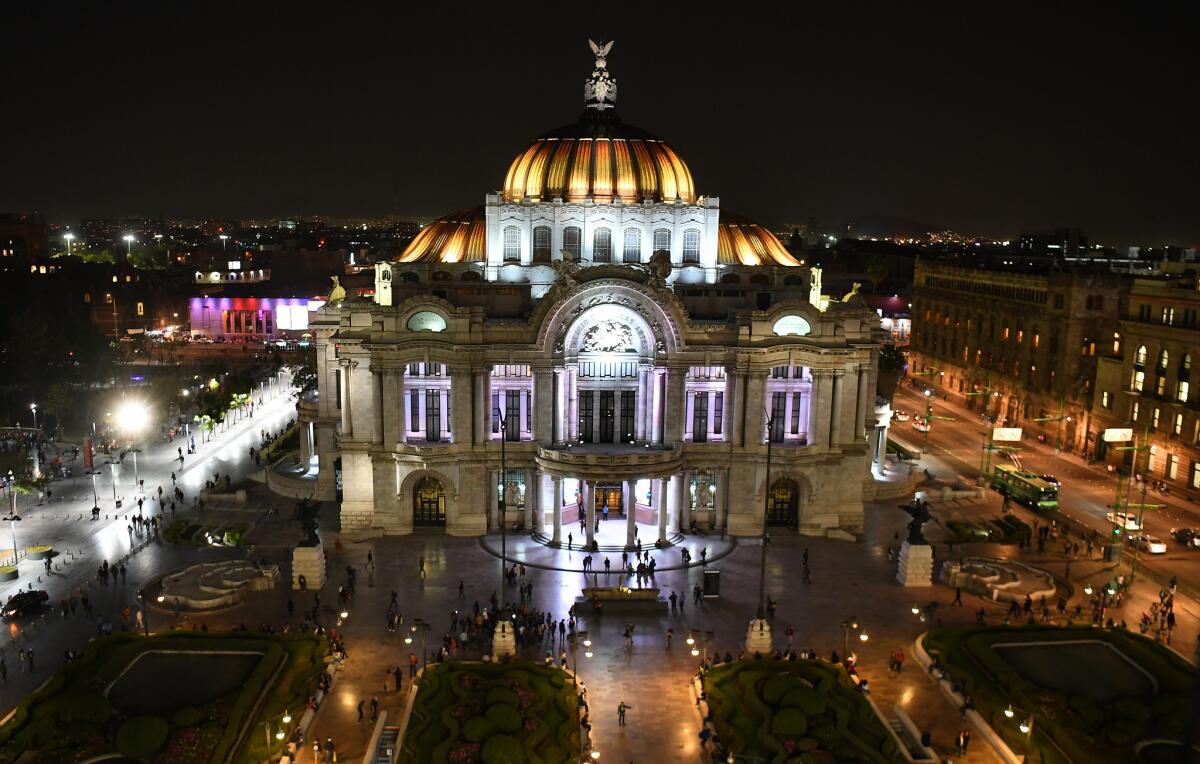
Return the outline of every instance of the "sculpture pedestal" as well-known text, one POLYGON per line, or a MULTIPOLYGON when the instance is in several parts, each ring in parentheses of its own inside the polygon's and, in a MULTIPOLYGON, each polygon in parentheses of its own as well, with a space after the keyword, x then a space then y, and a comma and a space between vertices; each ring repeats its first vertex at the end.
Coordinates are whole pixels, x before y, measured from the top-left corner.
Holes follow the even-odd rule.
POLYGON ((756 619, 751 620, 748 628, 746 640, 746 646, 747 654, 751 656, 757 654, 765 658, 770 657, 773 653, 772 633, 770 624, 764 619, 756 619))
POLYGON ((503 620, 498 623, 493 637, 492 650, 493 660, 498 660, 503 657, 508 656, 512 656, 516 654, 515 634, 512 622, 508 620, 503 620))
POLYGON ((933 561, 932 548, 926 544, 919 544, 915 545, 906 540, 900 549, 897 581, 903 586, 909 587, 920 586, 928 586, 932 585, 933 561))
POLYGON ((302 574, 305 579, 305 589, 310 590, 318 590, 322 588, 327 579, 326 572, 326 560, 322 543, 314 546, 299 546, 293 550, 292 573, 292 585, 295 590, 301 590, 299 579, 302 574))

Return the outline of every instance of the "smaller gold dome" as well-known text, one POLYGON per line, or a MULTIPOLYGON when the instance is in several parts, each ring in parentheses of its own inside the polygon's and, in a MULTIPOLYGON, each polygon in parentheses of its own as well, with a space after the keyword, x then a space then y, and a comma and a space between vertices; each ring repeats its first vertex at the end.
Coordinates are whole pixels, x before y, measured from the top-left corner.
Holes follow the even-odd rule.
POLYGON ((486 260, 486 226, 483 206, 479 206, 449 214, 425 226, 398 258, 396 262, 439 262, 443 263, 482 262, 486 260))
POLYGON ((746 218, 725 212, 721 212, 718 229, 717 262, 723 264, 754 266, 758 265, 798 266, 802 264, 792 256, 773 233, 756 223, 746 218))

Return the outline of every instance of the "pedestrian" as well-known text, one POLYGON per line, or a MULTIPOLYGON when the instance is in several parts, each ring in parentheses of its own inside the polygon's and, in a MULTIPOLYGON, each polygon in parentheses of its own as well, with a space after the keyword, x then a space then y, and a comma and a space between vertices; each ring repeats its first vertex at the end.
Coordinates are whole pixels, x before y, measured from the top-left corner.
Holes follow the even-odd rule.
POLYGON ((392 671, 396 687, 396 692, 401 693, 403 677, 403 673, 400 666, 396 666, 392 671))
POLYGON ((955 596, 952 602, 952 605, 962 606, 962 592, 960 587, 955 587, 955 596))
POLYGON ((336 748, 331 737, 328 737, 325 746, 325 760, 326 764, 334 764, 336 756, 336 748))
POLYGON ((464 582, 461 578, 458 585, 458 599, 464 599, 465 597, 464 586, 464 582))
POLYGON ((677 595, 673 590, 669 598, 671 612, 673 613, 676 611, 677 599, 677 595))
POLYGON ((361 724, 364 720, 365 713, 364 711, 365 701, 360 700, 357 706, 358 723, 361 724))
POLYGON ((811 575, 811 571, 810 566, 805 562, 802 567, 803 574, 802 583, 805 584, 812 584, 811 575))
POLYGON ((958 734, 956 742, 956 749, 959 755, 963 756, 967 755, 971 736, 969 729, 964 728, 958 734))
POLYGON ((618 707, 618 714, 619 726, 626 726, 626 714, 627 710, 633 707, 621 701, 618 707))
POLYGON ((416 676, 418 662, 416 657, 414 653, 410 652, 408 662, 409 660, 409 677, 412 678, 416 676))
POLYGON ((423 579, 426 577, 425 561, 423 556, 419 556, 418 561, 419 573, 419 577, 423 579))
POLYGON ((374 722, 378 719, 379 702, 376 697, 372 697, 370 704, 371 710, 371 721, 374 722))
POLYGON ((313 748, 313 764, 319 764, 321 757, 321 745, 319 740, 314 740, 312 748, 313 748))

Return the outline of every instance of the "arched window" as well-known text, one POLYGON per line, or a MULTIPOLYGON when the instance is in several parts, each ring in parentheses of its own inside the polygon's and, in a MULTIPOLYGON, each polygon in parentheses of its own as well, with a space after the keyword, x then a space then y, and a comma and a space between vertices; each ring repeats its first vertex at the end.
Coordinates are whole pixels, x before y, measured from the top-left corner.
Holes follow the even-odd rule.
POLYGON ((1160 353, 1158 357, 1158 369, 1165 371, 1168 365, 1169 360, 1169 356, 1167 351, 1164 348, 1160 353))
POLYGON ((756 285, 769 285, 770 282, 769 277, 764 274, 755 274, 750 277, 750 283, 756 285))
POLYGON ((786 276, 783 283, 787 286, 799 286, 803 285, 804 281, 801 276, 790 275, 792 276, 786 276))
POLYGON ((478 282, 482 281, 482 277, 480 273, 475 271, 466 271, 461 275, 461 280, 465 282, 478 282))
POLYGON ((506 262, 516 262, 520 260, 520 230, 515 226, 506 226, 503 232, 503 260, 506 262))
POLYGON ((551 229, 546 226, 539 226, 534 228, 533 233, 533 250, 532 257, 534 262, 549 262, 551 258, 551 229))
POLYGON ((1147 351, 1146 346, 1142 345, 1137 348, 1134 361, 1135 365, 1140 365, 1144 366, 1147 356, 1147 351))
POLYGON ((735 274, 730 273, 723 275, 720 279, 720 283, 725 284, 740 284, 741 280, 739 276, 735 274))
POLYGON ((689 229, 684 232, 682 257, 682 261, 686 263, 694 263, 700 261, 700 234, 699 230, 693 229, 689 229))
POLYGON ((611 230, 605 226, 595 229, 594 236, 592 254, 592 261, 598 263, 607 263, 611 262, 611 251, 612 247, 611 236, 611 230))
POLYGON ((671 230, 664 228, 657 228, 653 234, 653 252, 664 251, 670 252, 671 240, 671 230))
POLYGON ((628 263, 637 263, 641 261, 641 231, 635 228, 629 228, 624 231, 623 256, 623 262, 628 263))
POLYGON ((581 256, 581 229, 576 226, 569 226, 563 229, 563 252, 578 261, 581 256))
POLYGON ((432 281, 449 281, 453 278, 451 276, 448 272, 440 271, 436 271, 432 276, 432 281))
POLYGON ((399 275, 398 280, 405 283, 415 283, 419 281, 419 277, 418 274, 412 271, 405 271, 399 275))

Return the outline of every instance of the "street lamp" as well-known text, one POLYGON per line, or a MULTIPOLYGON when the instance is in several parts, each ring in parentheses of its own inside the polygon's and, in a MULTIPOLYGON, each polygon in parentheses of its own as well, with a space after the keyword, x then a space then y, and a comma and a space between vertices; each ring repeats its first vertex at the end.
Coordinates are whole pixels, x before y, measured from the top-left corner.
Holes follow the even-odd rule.
POLYGON ((771 492, 770 473, 773 448, 772 430, 776 412, 765 413, 767 449, 766 470, 764 485, 764 505, 761 539, 760 572, 758 605, 755 618, 750 623, 747 634, 747 650, 751 653, 766 655, 771 653, 772 642, 771 627, 766 618, 765 604, 765 584, 768 536, 768 520, 771 492))
POLYGON ((866 630, 862 628, 857 618, 852 616, 841 623, 841 627, 843 631, 843 649, 842 658, 844 662, 849 655, 848 644, 849 635, 851 631, 856 631, 860 641, 865 642, 869 640, 869 635, 866 630))
POLYGON ((12 535, 14 567, 19 564, 16 531, 16 527, 15 522, 22 520, 14 511, 10 509, 10 514, 0 519, 1 520, 10 522, 12 535))
POLYGON ((229 238, 229 236, 225 234, 219 234, 218 238, 222 241, 222 248, 224 252, 226 249, 226 243, 229 238))
MULTIPOLYGON (((131 441, 147 425, 149 418, 149 413, 145 404, 139 401, 127 401, 116 412, 118 426, 131 437, 131 441)), ((133 456, 135 486, 139 486, 138 477, 137 457, 138 449, 134 447, 131 449, 133 456)))
POLYGON ((29 407, 32 413, 33 417, 33 429, 37 430, 37 413, 38 404, 35 402, 29 404, 29 407))
POLYGON ((63 239, 65 240, 67 248, 67 255, 71 255, 71 243, 75 236, 72 232, 67 232, 63 234, 63 239))
POLYGON ((127 260, 131 258, 131 253, 132 243, 136 240, 134 235, 130 234, 127 234, 122 237, 127 244, 127 260))
POLYGON ((146 604, 145 591, 139 588, 136 595, 141 607, 142 618, 144 633, 145 636, 149 636, 148 610, 146 604))

